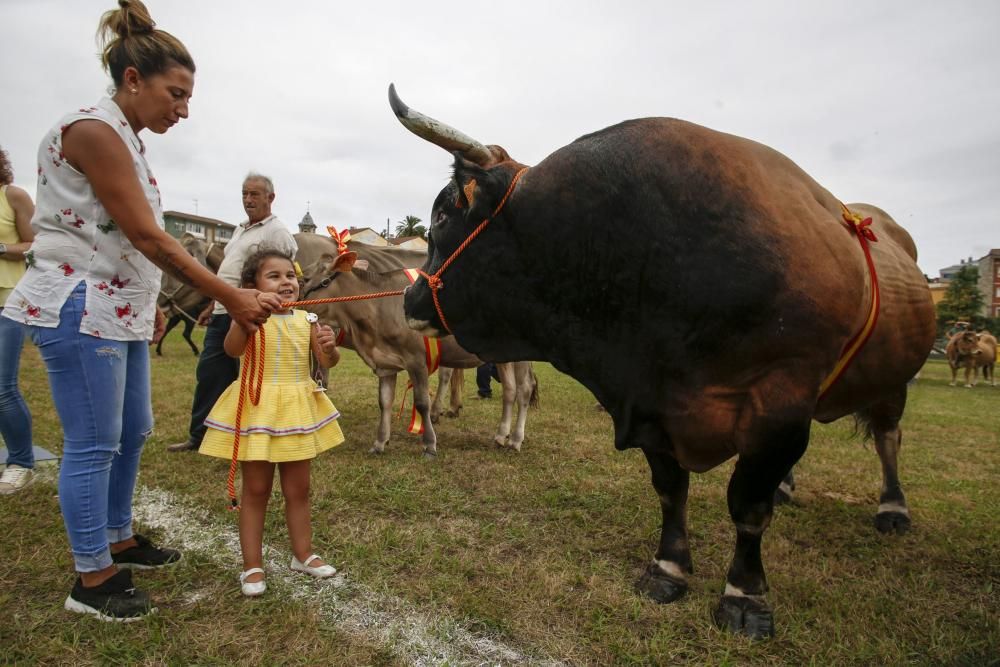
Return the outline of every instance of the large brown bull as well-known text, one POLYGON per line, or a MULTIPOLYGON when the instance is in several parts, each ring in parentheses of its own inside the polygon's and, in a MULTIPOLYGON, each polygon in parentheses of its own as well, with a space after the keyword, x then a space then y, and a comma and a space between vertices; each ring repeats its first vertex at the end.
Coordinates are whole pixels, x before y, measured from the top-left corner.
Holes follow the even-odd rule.
POLYGON ((736 456, 727 502, 736 533, 736 549, 713 620, 722 627, 758 638, 774 633, 760 544, 772 516, 774 492, 807 447, 812 418, 825 423, 853 413, 873 437, 884 471, 876 527, 882 531, 904 531, 910 521, 896 471, 907 382, 920 369, 935 338, 934 310, 911 237, 882 210, 866 204, 848 205, 862 220, 846 217, 841 202, 786 157, 762 144, 674 119, 650 118, 627 121, 578 139, 527 170, 498 146, 488 146, 406 107, 390 87, 390 103, 398 119, 412 132, 454 153, 454 177, 433 202, 426 272, 436 280, 419 279, 403 298, 410 325, 429 336, 450 331, 464 348, 487 360, 534 359, 548 361, 589 388, 613 418, 617 448, 639 447, 649 463, 664 522, 655 558, 637 584, 640 591, 663 603, 684 595, 692 565, 685 520, 690 472, 706 471, 736 456), (878 318, 870 337, 828 392, 821 389, 850 355, 851 341, 864 333, 874 310, 878 318), (872 280, 862 243, 869 245, 881 292, 881 304, 873 310, 872 280), (453 253, 479 229, 460 255, 453 253))
MULTIPOLYGON (((354 350, 379 378, 380 421, 372 453, 382 453, 389 440, 397 373, 406 371, 413 385, 413 402, 424 426, 422 440, 425 456, 436 456, 436 435, 433 425, 439 413, 442 394, 453 369, 473 368, 482 364, 481 360, 464 350, 450 336, 440 340, 440 387, 431 405, 429 393, 429 376, 424 338, 405 325, 401 296, 383 298, 308 306, 325 322, 342 330, 344 346, 354 350)), ((295 234, 298 247, 297 259, 305 275, 300 298, 304 300, 398 290, 411 284, 403 269, 418 267, 427 259, 423 251, 377 247, 351 242, 347 245, 364 263, 365 269, 346 267, 332 238, 315 234, 295 234)), ((528 405, 537 397, 537 382, 529 362, 503 364, 498 370, 504 388, 503 412, 494 438, 495 444, 519 450, 524 439, 528 405), (512 429, 514 402, 520 408, 512 429)))

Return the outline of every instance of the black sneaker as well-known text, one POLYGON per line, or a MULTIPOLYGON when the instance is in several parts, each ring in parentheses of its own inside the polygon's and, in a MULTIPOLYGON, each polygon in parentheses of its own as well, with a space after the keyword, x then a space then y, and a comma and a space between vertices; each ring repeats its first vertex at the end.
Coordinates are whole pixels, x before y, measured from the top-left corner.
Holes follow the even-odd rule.
POLYGON ((70 594, 64 604, 66 610, 94 615, 99 620, 109 622, 131 622, 139 620, 156 611, 151 602, 147 593, 136 589, 133 585, 130 571, 121 570, 97 587, 83 587, 82 579, 78 577, 70 594))
POLYGON ((173 565, 181 559, 181 553, 177 550, 166 548, 159 548, 152 544, 148 538, 136 533, 133 538, 137 541, 137 546, 130 547, 118 553, 112 553, 112 561, 120 568, 151 569, 173 565))

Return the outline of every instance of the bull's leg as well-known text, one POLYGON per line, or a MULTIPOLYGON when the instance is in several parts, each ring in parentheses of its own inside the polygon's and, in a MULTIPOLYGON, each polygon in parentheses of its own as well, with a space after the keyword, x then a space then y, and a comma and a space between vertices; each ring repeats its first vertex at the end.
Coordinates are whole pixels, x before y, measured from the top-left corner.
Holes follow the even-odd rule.
POLYGON ((191 348, 195 356, 199 356, 199 351, 192 339, 192 333, 195 325, 194 321, 185 318, 183 337, 187 342, 191 348))
POLYGON ((389 373, 379 376, 379 396, 380 418, 375 441, 368 453, 377 454, 383 453, 390 438, 391 430, 391 421, 394 401, 397 373, 389 373))
POLYGON ((517 390, 514 371, 512 363, 497 363, 497 370, 502 387, 502 410, 501 419, 494 437, 495 446, 506 447, 511 430, 511 424, 513 417, 513 408, 517 390))
POLYGON ((790 503, 792 499, 792 495, 795 489, 794 472, 791 469, 781 482, 775 493, 775 504, 779 505, 782 504, 790 503))
POLYGON ((437 453, 436 448, 436 434, 430 418, 429 378, 426 367, 407 369, 413 386, 413 402, 414 408, 420 416, 423 424, 424 430, 422 437, 423 453, 425 458, 435 457, 437 453))
POLYGON ((674 458, 665 453, 643 450, 652 473, 652 484, 660 500, 662 516, 662 524, 660 542, 653 561, 636 583, 636 589, 659 603, 670 603, 682 597, 688 590, 687 575, 693 572, 686 523, 686 508, 689 485, 689 473, 681 468, 674 458))
POLYGON ((974 363, 967 363, 965 367, 965 387, 970 388, 975 386, 977 379, 977 370, 974 363))
POLYGON ((464 385, 464 369, 458 368, 453 370, 450 386, 450 408, 446 414, 450 418, 455 418, 459 416, 463 406, 463 400, 462 396, 464 385))
POLYGON ((761 559, 761 541, 773 513, 774 495, 781 482, 805 450, 808 443, 810 422, 807 416, 802 420, 763 418, 768 423, 757 425, 750 449, 741 455, 736 464, 728 488, 728 508, 736 529, 736 545, 733 560, 727 575, 726 587, 712 618, 719 627, 757 639, 773 636, 774 632, 772 612, 764 597, 768 587, 761 559))
POLYGON ((951 374, 952 378, 949 384, 951 386, 955 386, 957 381, 958 365, 954 365, 949 362, 949 365, 951 370, 951 374))
POLYGON ((531 369, 530 362, 513 362, 518 410, 517 420, 509 437, 509 446, 519 452, 524 440, 529 403, 534 390, 534 379, 531 369))
POLYGON ((858 414, 859 420, 867 425, 872 436, 881 462, 883 480, 875 523, 876 529, 882 533, 905 533, 910 527, 911 523, 908 507, 900 485, 898 474, 898 454, 901 446, 902 436, 899 424, 906 402, 906 389, 904 386, 896 395, 858 414))
POLYGON ((438 424, 442 410, 443 397, 450 383, 453 372, 452 368, 440 367, 438 373, 438 384, 430 410, 430 418, 432 423, 438 424))

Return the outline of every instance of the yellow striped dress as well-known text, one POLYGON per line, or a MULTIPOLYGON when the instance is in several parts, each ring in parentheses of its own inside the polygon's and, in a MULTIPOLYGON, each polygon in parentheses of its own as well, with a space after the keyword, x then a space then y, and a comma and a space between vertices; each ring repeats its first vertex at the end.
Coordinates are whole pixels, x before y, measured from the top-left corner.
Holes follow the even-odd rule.
MULTIPOLYGON (((310 323, 306 320, 306 311, 294 310, 287 314, 272 314, 263 327, 266 341, 263 378, 259 403, 253 406, 248 396, 244 397, 238 460, 257 460, 281 462, 311 459, 319 453, 342 443, 345 439, 337 421, 340 414, 327 396, 310 376, 310 323)), ((236 412, 241 386, 238 379, 225 390, 205 421, 207 432, 199 450, 202 454, 228 459, 232 458, 236 412)), ((241 367, 248 362, 246 353, 241 361, 241 367)))

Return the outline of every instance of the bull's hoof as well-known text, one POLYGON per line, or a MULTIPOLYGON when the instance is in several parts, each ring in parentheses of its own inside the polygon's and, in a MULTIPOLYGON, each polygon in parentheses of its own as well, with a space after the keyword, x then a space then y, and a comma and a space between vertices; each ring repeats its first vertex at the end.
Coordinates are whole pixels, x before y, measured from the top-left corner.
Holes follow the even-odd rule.
POLYGON ((635 584, 636 591, 661 604, 665 604, 673 602, 684 596, 689 588, 686 581, 665 574, 654 562, 646 570, 640 577, 635 584))
POLYGON ((953 381, 949 383, 949 386, 954 386, 957 384, 953 381))
POLYGON ((438 424, 440 420, 440 414, 432 414, 430 418, 432 424, 438 424))
POLYGON ((774 494, 774 505, 781 505, 790 504, 792 500, 791 495, 787 492, 779 487, 774 494))
POLYGON ((876 529, 881 533, 886 534, 904 534, 910 529, 911 525, 910 517, 906 514, 899 512, 886 511, 877 514, 874 521, 876 529))
POLYGON ((459 417, 461 410, 461 406, 457 409, 453 410, 449 410, 446 412, 446 416, 450 418, 455 418, 459 417))
POLYGON ((437 454, 436 450, 424 450, 422 455, 425 460, 436 460, 437 454))
POLYGON ((368 454, 380 455, 384 454, 385 450, 384 446, 382 447, 374 446, 368 450, 368 454))
POLYGON ((712 615, 716 626, 736 634, 742 634, 756 640, 769 638, 774 636, 773 613, 766 603, 753 597, 729 596, 723 595, 712 615))
POLYGON ((493 444, 498 448, 505 448, 507 445, 507 438, 505 437, 495 436, 493 440, 493 444))

